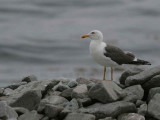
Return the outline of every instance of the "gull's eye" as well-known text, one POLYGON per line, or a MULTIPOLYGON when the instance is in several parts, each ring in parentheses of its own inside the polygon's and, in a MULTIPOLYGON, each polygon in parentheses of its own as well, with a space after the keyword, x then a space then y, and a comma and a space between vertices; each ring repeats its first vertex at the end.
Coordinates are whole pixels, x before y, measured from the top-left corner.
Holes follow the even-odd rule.
POLYGON ((95 32, 91 32, 91 34, 95 34, 95 32))

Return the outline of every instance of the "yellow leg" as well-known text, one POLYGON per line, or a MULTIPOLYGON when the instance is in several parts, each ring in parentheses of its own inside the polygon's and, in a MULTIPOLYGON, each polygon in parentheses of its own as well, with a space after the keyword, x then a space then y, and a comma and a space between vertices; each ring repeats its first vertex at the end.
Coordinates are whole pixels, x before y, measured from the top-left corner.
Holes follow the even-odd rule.
POLYGON ((113 68, 111 66, 111 81, 113 81, 113 68))
POLYGON ((104 71, 103 80, 105 80, 105 79, 106 67, 104 67, 104 71))

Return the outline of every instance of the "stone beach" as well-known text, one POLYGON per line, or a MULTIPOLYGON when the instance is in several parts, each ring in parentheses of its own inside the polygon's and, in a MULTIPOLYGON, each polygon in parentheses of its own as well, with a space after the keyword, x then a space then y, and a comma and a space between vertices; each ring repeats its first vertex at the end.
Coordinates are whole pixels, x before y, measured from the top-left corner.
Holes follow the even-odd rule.
POLYGON ((160 65, 152 68, 145 70, 134 69, 129 71, 124 71, 119 79, 119 83, 112 81, 107 81, 91 79, 82 78, 72 79, 57 79, 38 81, 34 75, 23 78, 21 82, 17 83, 4 87, 0 88, 0 120, 160 120, 160 65))

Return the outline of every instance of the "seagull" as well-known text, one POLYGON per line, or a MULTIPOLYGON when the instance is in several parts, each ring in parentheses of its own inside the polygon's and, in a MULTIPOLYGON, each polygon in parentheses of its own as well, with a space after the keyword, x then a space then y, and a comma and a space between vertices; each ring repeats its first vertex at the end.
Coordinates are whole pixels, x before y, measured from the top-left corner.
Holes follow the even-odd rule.
POLYGON ((106 67, 110 67, 111 69, 111 82, 113 79, 113 68, 120 65, 125 64, 142 65, 151 65, 151 63, 147 61, 139 59, 137 59, 135 55, 130 52, 121 50, 121 49, 115 46, 109 45, 104 42, 103 41, 103 35, 101 31, 97 30, 93 30, 87 34, 84 35, 80 38, 87 38, 87 37, 91 39, 89 49, 90 47, 90 53, 92 57, 96 62, 102 66, 104 66, 104 69, 103 80, 105 80, 106 67))

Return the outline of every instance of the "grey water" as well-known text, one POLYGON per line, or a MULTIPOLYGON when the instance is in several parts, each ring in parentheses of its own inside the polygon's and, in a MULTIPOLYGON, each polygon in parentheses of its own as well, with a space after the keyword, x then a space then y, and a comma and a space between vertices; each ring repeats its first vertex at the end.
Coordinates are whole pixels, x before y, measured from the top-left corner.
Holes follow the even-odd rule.
MULTIPOLYGON (((152 63, 152 67, 160 64, 160 0, 0 0, 0 86, 4 86, 22 79, 24 76, 33 75, 37 76, 39 80, 58 78, 75 78, 79 77, 94 78, 101 79, 103 72, 103 67, 96 64, 89 55, 89 39, 81 39, 81 35, 85 34, 94 29, 97 29, 102 31, 104 35, 104 39, 107 43, 115 45, 126 51, 131 51, 139 58, 147 60, 152 63)), ((108 71, 107 74, 109 80, 110 74, 108 71)))

